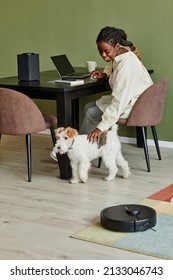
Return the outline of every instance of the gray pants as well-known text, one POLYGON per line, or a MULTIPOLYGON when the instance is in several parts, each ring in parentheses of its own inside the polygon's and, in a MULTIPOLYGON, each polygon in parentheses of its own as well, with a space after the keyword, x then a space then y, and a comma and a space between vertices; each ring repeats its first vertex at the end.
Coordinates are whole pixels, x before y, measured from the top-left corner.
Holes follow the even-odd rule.
POLYGON ((96 104, 96 102, 94 101, 87 103, 85 106, 83 114, 83 119, 79 130, 79 134, 88 134, 94 130, 100 122, 102 117, 103 113, 96 104))

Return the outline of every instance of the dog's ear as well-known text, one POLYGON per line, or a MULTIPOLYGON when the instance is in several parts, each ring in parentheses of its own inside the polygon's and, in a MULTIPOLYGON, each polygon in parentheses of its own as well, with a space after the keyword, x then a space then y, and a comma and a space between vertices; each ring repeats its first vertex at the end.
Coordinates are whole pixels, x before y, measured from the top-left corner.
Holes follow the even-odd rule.
POLYGON ((58 133, 59 134, 65 130, 65 128, 64 127, 60 127, 56 129, 55 130, 55 136, 58 137, 58 133))
POLYGON ((77 130, 74 129, 70 127, 69 126, 66 130, 67 132, 67 136, 70 138, 72 138, 78 135, 78 134, 77 130))

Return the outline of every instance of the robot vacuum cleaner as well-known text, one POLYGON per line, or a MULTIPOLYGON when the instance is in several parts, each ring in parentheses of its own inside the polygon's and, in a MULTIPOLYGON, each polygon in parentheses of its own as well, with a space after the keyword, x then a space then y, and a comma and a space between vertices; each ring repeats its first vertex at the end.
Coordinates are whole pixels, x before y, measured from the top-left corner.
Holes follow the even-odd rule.
POLYGON ((135 204, 126 204, 122 205, 114 206, 103 209, 100 213, 100 219, 101 225, 105 228, 109 230, 123 232, 131 232, 144 231, 155 226, 156 224, 156 211, 152 208, 147 206, 135 204))

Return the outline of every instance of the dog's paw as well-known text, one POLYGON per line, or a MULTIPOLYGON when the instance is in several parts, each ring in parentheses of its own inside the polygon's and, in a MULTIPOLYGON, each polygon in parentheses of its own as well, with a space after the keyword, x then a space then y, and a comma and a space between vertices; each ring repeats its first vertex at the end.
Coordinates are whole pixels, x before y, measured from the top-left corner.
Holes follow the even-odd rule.
POLYGON ((131 175, 131 173, 129 169, 124 171, 123 172, 123 178, 126 179, 131 175))
POLYGON ((79 180, 77 179, 71 178, 73 179, 70 179, 69 183, 74 184, 75 184, 79 183, 79 180))
POLYGON ((108 176, 103 178, 105 181, 113 181, 114 179, 115 178, 111 176, 108 176))
POLYGON ((88 181, 88 177, 83 178, 85 177, 81 178, 80 177, 81 183, 86 183, 88 181))

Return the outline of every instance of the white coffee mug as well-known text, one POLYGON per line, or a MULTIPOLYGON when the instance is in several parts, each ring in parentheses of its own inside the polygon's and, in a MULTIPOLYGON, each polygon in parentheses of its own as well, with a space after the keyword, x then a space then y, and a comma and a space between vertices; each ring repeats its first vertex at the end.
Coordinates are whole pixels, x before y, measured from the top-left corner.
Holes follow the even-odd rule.
POLYGON ((86 61, 86 66, 89 73, 90 73, 96 69, 97 65, 98 64, 94 61, 86 61))

